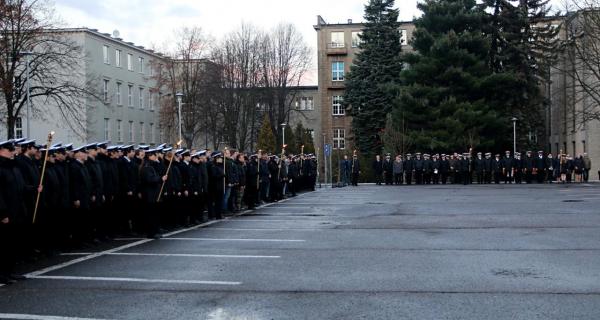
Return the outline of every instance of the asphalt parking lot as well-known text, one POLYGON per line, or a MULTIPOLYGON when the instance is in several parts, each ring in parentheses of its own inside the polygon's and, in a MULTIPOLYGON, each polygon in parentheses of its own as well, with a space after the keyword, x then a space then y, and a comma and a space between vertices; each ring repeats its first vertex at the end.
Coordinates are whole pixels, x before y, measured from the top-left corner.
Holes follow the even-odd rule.
POLYGON ((599 319, 600 308, 600 184, 585 185, 387 186, 362 185, 357 188, 321 189, 226 220, 168 234, 163 240, 120 239, 111 247, 93 251, 65 253, 59 261, 28 273, 29 280, 0 288, 0 319, 375 319, 599 319))

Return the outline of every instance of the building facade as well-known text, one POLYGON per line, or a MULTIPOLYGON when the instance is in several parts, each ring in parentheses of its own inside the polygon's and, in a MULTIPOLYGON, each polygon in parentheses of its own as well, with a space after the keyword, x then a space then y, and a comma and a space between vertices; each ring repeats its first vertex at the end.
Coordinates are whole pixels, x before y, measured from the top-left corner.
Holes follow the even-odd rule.
POLYGON ((301 123, 304 128, 309 132, 313 139, 313 143, 317 146, 318 139, 321 135, 322 124, 321 119, 322 115, 321 110, 321 105, 319 102, 319 93, 318 86, 300 86, 293 89, 290 99, 292 99, 292 108, 290 109, 289 120, 289 125, 294 129, 298 123, 301 123))
MULTIPOLYGON (((331 145, 334 150, 346 150, 348 155, 352 155, 353 145, 352 118, 347 115, 343 103, 343 98, 345 90, 345 78, 359 49, 360 40, 359 36, 365 25, 361 23, 355 23, 350 20, 345 23, 329 24, 320 15, 314 28, 317 33, 318 89, 318 101, 321 106, 321 136, 314 139, 321 151, 326 143, 331 145)), ((413 22, 400 22, 401 41, 405 52, 412 50, 408 42, 415 28, 413 22)), ((319 161, 323 164, 323 152, 319 156, 319 161)), ((324 174, 324 165, 320 169, 324 174)))
MULTIPOLYGON (((153 80, 153 63, 159 63, 165 57, 152 51, 119 38, 118 33, 113 34, 101 33, 94 29, 76 28, 55 30, 82 48, 85 62, 81 64, 82 72, 77 72, 80 82, 94 84, 99 97, 85 97, 81 102, 85 132, 78 131, 61 116, 60 109, 54 105, 44 105, 43 98, 31 99, 32 106, 38 103, 43 115, 30 118, 30 138, 35 139, 40 143, 45 141, 49 131, 56 131, 54 142, 71 142, 78 146, 90 142, 109 140, 114 144, 154 144, 160 140, 159 117, 159 101, 161 95, 153 80)), ((27 123, 24 112, 17 122, 15 137, 25 136, 27 131, 27 123)))

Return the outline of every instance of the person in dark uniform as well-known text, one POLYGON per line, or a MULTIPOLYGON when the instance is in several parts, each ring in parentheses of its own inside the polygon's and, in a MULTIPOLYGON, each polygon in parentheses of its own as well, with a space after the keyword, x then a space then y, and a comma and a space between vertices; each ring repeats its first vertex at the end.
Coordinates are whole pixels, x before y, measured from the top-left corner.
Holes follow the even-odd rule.
POLYGON ((180 220, 178 224, 190 227, 195 217, 192 216, 193 211, 192 202, 193 202, 192 198, 191 187, 192 183, 191 160, 191 154, 190 150, 184 150, 178 154, 180 159, 177 163, 181 176, 182 186, 179 209, 180 207, 179 218, 180 220))
MULTIPOLYGON (((288 184, 291 195, 294 197, 297 195, 297 188, 296 184, 299 176, 298 163, 297 164, 298 158, 295 157, 291 159, 291 160, 288 167, 288 171, 287 175, 288 179, 288 184)), ((346 168, 346 176, 349 175, 350 169, 351 168, 346 168)), ((347 167, 348 163, 346 163, 347 167)), ((347 180, 347 178, 344 179, 347 180)))
POLYGON ((391 159, 391 154, 387 153, 385 157, 382 167, 383 167, 383 172, 384 180, 386 185, 393 185, 393 163, 391 159))
POLYGON ((478 152, 476 158, 474 162, 476 176, 477 182, 478 184, 482 184, 484 183, 485 169, 486 169, 485 165, 485 161, 481 152, 478 152))
POLYGON ((138 186, 140 169, 135 165, 135 151, 132 145, 128 145, 120 148, 122 152, 122 156, 117 161, 117 165, 119 178, 118 191, 116 197, 116 205, 119 216, 118 220, 119 230, 122 234, 132 233, 136 231, 142 231, 139 210, 135 210, 140 199, 138 197, 138 186))
POLYGON ((458 164, 459 166, 459 171, 461 179, 463 185, 468 185, 471 181, 470 161, 468 156, 466 155, 462 155, 458 164))
POLYGON ((446 184, 448 179, 450 168, 450 164, 446 154, 442 154, 441 156, 440 167, 440 175, 442 184, 446 184))
POLYGON ((204 208, 202 196, 203 196, 202 168, 202 164, 200 158, 201 155, 205 155, 205 151, 196 152, 191 154, 190 161, 191 159, 189 171, 190 176, 189 197, 189 208, 190 212, 189 213, 191 222, 198 224, 204 221, 203 214, 204 208))
POLYGON ((436 185, 440 183, 440 174, 441 164, 439 158, 439 154, 435 154, 432 158, 432 183, 436 185))
POLYGON ((355 154, 354 153, 353 158, 351 164, 352 181, 352 185, 354 186, 358 186, 358 182, 361 171, 360 162, 357 155, 355 154))
POLYGON ((413 161, 412 156, 410 153, 406 155, 406 159, 404 162, 405 180, 407 185, 411 185, 412 183, 414 171, 414 159, 413 161))
POLYGON ((222 152, 216 152, 212 154, 213 162, 211 166, 210 178, 210 182, 211 200, 213 210, 211 218, 216 219, 222 219, 223 202, 225 191, 225 175, 223 163, 224 160, 222 152))
POLYGON ((39 186, 40 180, 40 170, 35 156, 38 150, 35 140, 23 140, 19 145, 21 149, 21 153, 15 157, 17 165, 25 182, 25 188, 23 200, 27 209, 27 215, 21 223, 14 225, 19 228, 18 233, 23 237, 18 243, 19 247, 18 252, 22 259, 29 259, 29 256, 37 250, 35 247, 41 243, 36 239, 32 221, 37 194, 42 192, 43 186, 39 186))
POLYGON ((88 154, 85 164, 92 182, 92 193, 90 203, 91 225, 91 229, 89 235, 89 239, 95 243, 99 243, 100 233, 100 227, 105 219, 106 213, 104 210, 105 199, 104 190, 104 176, 100 162, 96 160, 98 153, 98 147, 96 143, 93 143, 86 146, 86 150, 88 154))
POLYGON ((48 153, 47 157, 47 161, 43 184, 44 190, 41 195, 40 204, 36 220, 36 232, 42 241, 40 249, 48 255, 54 255, 60 244, 60 224, 59 215, 62 210, 61 205, 61 200, 63 196, 63 192, 56 163, 57 148, 52 148, 48 149, 41 149, 42 157, 45 157, 45 153, 48 153))
MULTIPOLYGON (((262 153, 262 159, 259 159, 259 167, 260 187, 261 201, 264 203, 268 202, 269 198, 270 190, 270 183, 271 175, 269 169, 269 157, 267 153, 262 153)), ((310 171, 310 161, 304 161, 305 168, 304 170, 307 176, 310 171)), ((307 183, 308 186, 308 180, 307 183)))
POLYGON ((85 165, 87 158, 86 145, 73 150, 73 155, 74 159, 70 162, 69 173, 69 182, 71 199, 71 203, 73 210, 71 211, 72 215, 71 219, 72 223, 72 233, 76 241, 90 241, 89 237, 92 229, 92 220, 90 212, 93 189, 92 180, 88 170, 85 165))
POLYGON ((535 160, 532 156, 532 152, 527 150, 525 159, 523 159, 523 169, 525 180, 527 184, 531 184, 533 180, 533 173, 535 165, 535 160))
POLYGON ((538 155, 535 160, 535 167, 536 177, 537 183, 541 184, 545 182, 547 173, 546 162, 543 151, 538 151, 538 155))
POLYGON ((402 185, 403 183, 403 179, 404 171, 402 155, 396 155, 393 165, 394 184, 397 185, 402 185))
MULTIPOLYGON (((259 190, 260 186, 259 169, 259 162, 258 155, 250 155, 246 171, 246 184, 245 201, 247 206, 249 210, 253 210, 256 208, 259 190)), ((299 183, 299 181, 296 182, 299 183)))
POLYGON ((506 151, 505 156, 502 160, 503 173, 504 181, 505 184, 511 184, 513 181, 514 163, 514 159, 511 155, 510 151, 506 151))
POLYGON ((422 157, 421 158, 421 153, 416 153, 416 158, 414 161, 414 168, 416 184, 419 185, 423 184, 424 163, 424 161, 422 157))
POLYGON ((61 189, 60 208, 58 211, 57 231, 59 239, 58 240, 61 249, 66 249, 68 245, 71 236, 69 227, 70 223, 70 212, 72 208, 69 191, 70 190, 69 181, 69 167, 71 159, 67 158, 67 152, 72 149, 72 145, 61 145, 56 146, 57 150, 55 156, 56 160, 55 165, 55 169, 61 189))
POLYGON ((143 164, 140 174, 140 178, 139 191, 142 196, 143 209, 142 207, 145 224, 146 233, 147 237, 157 239, 161 237, 160 230, 160 216, 158 203, 161 186, 168 180, 168 175, 161 176, 159 172, 163 169, 159 166, 159 162, 157 156, 157 150, 153 149, 149 149, 144 152, 146 158, 143 164))
POLYGON ((495 184, 499 184, 502 176, 502 159, 500 158, 500 154, 496 154, 494 159, 492 162, 492 170, 494 178, 494 182, 495 184))
POLYGON ((489 152, 485 154, 484 167, 484 183, 486 184, 490 184, 492 183, 493 173, 493 168, 494 160, 492 159, 491 152, 490 154, 489 152))
POLYGON ((26 188, 25 182, 14 158, 15 152, 15 146, 13 141, 0 142, 0 242, 3 248, 0 252, 0 284, 7 284, 12 283, 23 278, 22 276, 13 274, 18 246, 14 243, 20 241, 19 229, 18 225, 24 223, 27 215, 24 199, 26 188))
POLYGON ((376 155, 376 157, 372 164, 373 174, 374 172, 375 177, 376 185, 382 185, 383 165, 380 155, 376 155))
POLYGON ((523 173, 522 168, 522 163, 521 156, 519 152, 518 152, 514 154, 513 167, 515 184, 521 184, 522 182, 523 173))
POLYGON ((432 177, 433 171, 433 164, 431 158, 429 154, 424 154, 423 157, 423 183, 426 184, 431 184, 432 177))

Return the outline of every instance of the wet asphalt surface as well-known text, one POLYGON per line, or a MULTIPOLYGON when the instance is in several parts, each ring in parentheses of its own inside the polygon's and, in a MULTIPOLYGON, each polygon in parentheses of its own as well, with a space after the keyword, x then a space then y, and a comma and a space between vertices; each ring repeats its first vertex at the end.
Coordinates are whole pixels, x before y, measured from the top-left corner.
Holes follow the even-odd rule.
POLYGON ((105 319, 525 319, 598 319, 600 315, 600 184, 589 185, 409 186, 393 187, 366 185, 356 188, 322 189, 224 221, 175 234, 161 240, 123 239, 103 248, 63 257, 29 274, 32 279, 0 288, 0 318, 52 319, 58 317, 105 319))

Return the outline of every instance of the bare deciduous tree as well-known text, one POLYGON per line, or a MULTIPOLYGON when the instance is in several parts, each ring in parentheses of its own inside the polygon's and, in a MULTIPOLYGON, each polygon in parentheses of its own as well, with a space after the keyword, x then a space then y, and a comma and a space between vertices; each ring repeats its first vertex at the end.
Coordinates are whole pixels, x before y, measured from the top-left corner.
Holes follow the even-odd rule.
POLYGON ((0 84, 2 91, 0 98, 0 111, 6 115, 4 119, 8 137, 13 139, 16 121, 24 112, 27 102, 27 88, 29 84, 31 107, 31 117, 44 118, 44 113, 50 111, 45 107, 51 107, 53 112, 58 112, 75 133, 83 137, 86 132, 86 124, 85 115, 87 98, 99 99, 99 93, 95 79, 86 78, 84 73, 85 55, 81 46, 69 39, 63 30, 57 29, 57 21, 54 16, 52 7, 48 2, 33 0, 8 0, 0 2, 0 84), (30 84, 26 82, 29 74, 30 84))

